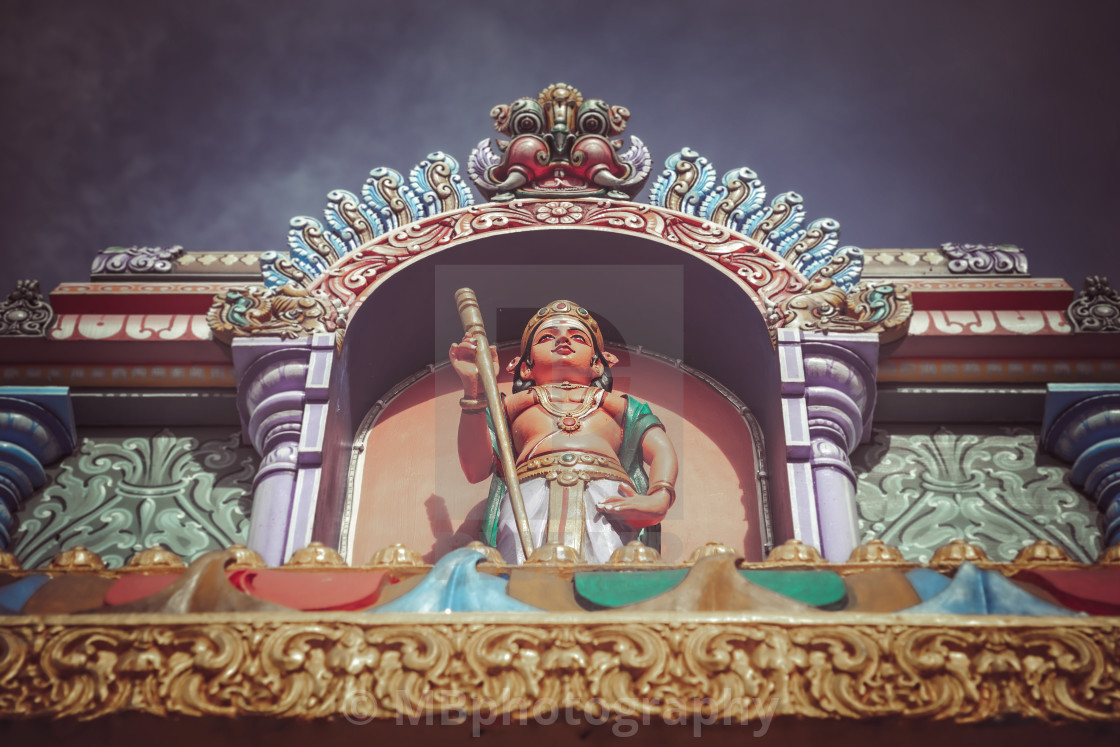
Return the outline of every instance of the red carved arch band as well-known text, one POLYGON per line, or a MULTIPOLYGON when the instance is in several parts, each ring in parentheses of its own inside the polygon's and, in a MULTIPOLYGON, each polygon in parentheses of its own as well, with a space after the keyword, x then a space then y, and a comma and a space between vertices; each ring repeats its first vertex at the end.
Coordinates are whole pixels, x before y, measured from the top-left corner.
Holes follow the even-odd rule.
POLYGON ((331 296, 351 320, 366 298, 387 274, 421 255, 490 234, 509 231, 569 228, 605 230, 652 239, 696 255, 737 281, 765 319, 772 336, 786 322, 771 311, 774 306, 804 292, 809 282, 789 262, 755 241, 718 224, 652 205, 604 200, 551 200, 515 200, 508 203, 467 207, 423 219, 380 236, 339 259, 312 284, 310 289, 331 296))

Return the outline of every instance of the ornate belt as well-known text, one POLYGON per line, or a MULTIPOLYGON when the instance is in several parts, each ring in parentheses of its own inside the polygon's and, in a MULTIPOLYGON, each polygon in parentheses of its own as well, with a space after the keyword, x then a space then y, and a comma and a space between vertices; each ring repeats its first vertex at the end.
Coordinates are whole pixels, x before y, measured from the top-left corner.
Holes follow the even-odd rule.
POLYGON ((564 485, 572 485, 580 481, 585 483, 593 480, 606 479, 617 480, 633 487, 631 479, 614 459, 598 454, 584 452, 566 451, 551 453, 530 459, 517 467, 517 477, 520 482, 539 477, 558 482, 564 485))

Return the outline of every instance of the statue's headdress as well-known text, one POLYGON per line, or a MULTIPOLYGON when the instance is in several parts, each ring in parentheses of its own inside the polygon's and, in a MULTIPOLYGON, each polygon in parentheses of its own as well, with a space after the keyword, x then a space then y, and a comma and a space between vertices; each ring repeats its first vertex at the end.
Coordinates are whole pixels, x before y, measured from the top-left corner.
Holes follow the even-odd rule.
POLYGON ((507 366, 507 371, 515 374, 513 392, 521 391, 533 385, 533 380, 527 377, 523 379, 519 365, 522 360, 521 355, 528 355, 530 344, 534 335, 545 323, 560 321, 575 322, 587 329, 593 338, 593 345, 598 362, 602 367, 602 373, 590 383, 609 392, 613 385, 613 377, 609 368, 619 361, 613 354, 604 350, 603 337, 597 322, 584 307, 567 300, 557 300, 540 309, 529 320, 524 330, 521 340, 520 355, 512 359, 507 366))
POLYGON ((557 300, 540 309, 537 313, 530 318, 524 330, 521 340, 521 351, 526 351, 533 335, 545 322, 563 319, 574 321, 587 328, 594 338, 596 351, 603 351, 603 338, 598 324, 586 309, 573 302, 565 300, 557 300))

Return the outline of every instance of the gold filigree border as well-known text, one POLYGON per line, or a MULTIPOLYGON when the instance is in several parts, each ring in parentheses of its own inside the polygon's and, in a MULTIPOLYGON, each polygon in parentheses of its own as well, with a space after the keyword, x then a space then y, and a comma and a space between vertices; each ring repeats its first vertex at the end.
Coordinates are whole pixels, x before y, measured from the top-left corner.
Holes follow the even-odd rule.
POLYGON ((246 714, 298 719, 402 719, 430 713, 536 716, 567 708, 595 717, 653 717, 677 722, 692 717, 749 721, 773 714, 817 718, 865 719, 888 716, 968 723, 1014 714, 1046 721, 1120 720, 1120 618, 982 618, 834 613, 789 618, 770 615, 694 614, 572 613, 565 615, 499 614, 413 615, 209 613, 174 615, 12 617, 0 620, 0 713, 10 717, 100 717, 123 712, 231 716, 246 714))

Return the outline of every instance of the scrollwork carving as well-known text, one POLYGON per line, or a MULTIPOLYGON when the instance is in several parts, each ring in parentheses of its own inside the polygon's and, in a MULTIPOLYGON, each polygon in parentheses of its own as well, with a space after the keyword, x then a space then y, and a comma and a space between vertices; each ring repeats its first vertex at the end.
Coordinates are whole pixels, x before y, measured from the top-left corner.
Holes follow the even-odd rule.
POLYGON ((110 247, 98 253, 91 266, 91 275, 122 274, 166 274, 173 272, 175 260, 183 256, 185 252, 182 246, 162 247, 110 247))
POLYGON ((44 337, 55 318, 54 311, 41 292, 39 281, 31 279, 17 280, 16 287, 0 305, 0 337, 44 337))
POLYGON ((493 232, 520 228, 601 227, 638 234, 691 250, 725 266, 749 289, 760 311, 766 312, 764 298, 782 300, 805 289, 805 280, 777 256, 759 244, 720 225, 646 205, 606 200, 514 200, 509 203, 466 208, 419 221, 382 236, 339 260, 312 286, 335 299, 338 307, 348 309, 383 273, 433 249, 468 238, 493 232))
POLYGON ((948 259, 947 267, 952 274, 1003 274, 1026 275, 1028 271, 1027 257, 1016 245, 992 245, 943 243, 941 247, 943 253, 948 259))
POLYGON ((1087 332, 1116 333, 1120 332, 1120 293, 1110 287, 1108 279, 1102 276, 1088 276, 1084 282, 1083 289, 1068 307, 1067 315, 1075 332, 1083 333, 1087 332))
POLYGON ((323 621, 247 613, 252 619, 204 622, 184 615, 138 615, 126 622, 95 615, 46 624, 13 617, 0 624, 0 711, 11 716, 92 718, 127 711, 159 715, 256 715, 317 720, 356 712, 369 719, 411 718, 454 710, 458 715, 515 713, 530 718, 565 706, 594 717, 651 716, 675 722, 699 716, 750 722, 769 712, 808 718, 874 719, 886 716, 971 723, 1011 715, 1048 721, 1114 721, 1120 719, 1120 657, 1114 620, 1055 622, 1039 628, 1010 618, 956 628, 937 618, 919 623, 854 620, 847 624, 782 621, 638 621, 620 613, 607 622, 577 612, 551 620, 415 619, 407 623, 340 614, 323 621))

